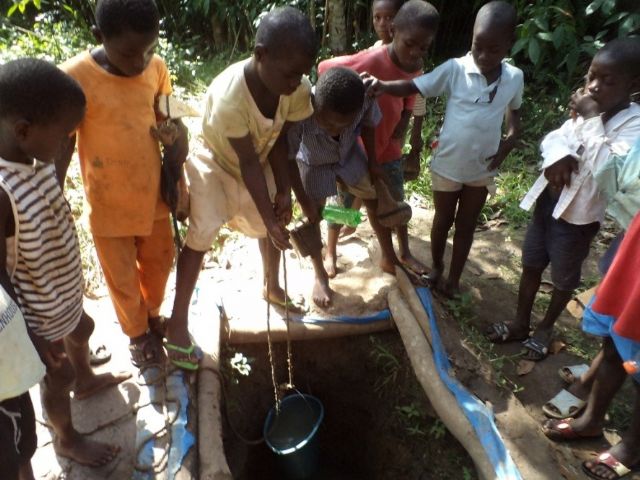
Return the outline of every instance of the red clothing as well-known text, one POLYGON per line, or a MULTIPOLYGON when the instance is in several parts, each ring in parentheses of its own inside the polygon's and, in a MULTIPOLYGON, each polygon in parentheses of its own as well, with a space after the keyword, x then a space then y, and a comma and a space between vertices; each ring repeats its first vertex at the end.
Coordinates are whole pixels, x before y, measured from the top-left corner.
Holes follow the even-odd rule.
POLYGON ((604 279, 597 291, 596 299, 592 307, 596 312, 612 316, 616 319, 613 328, 616 333, 624 337, 640 342, 640 214, 637 214, 631 224, 627 232, 611 266, 604 279))
MULTIPOLYGON (((359 73, 366 72, 381 80, 389 81, 394 80, 410 80, 422 74, 421 70, 409 73, 402 70, 393 62, 388 52, 388 45, 367 49, 352 55, 337 57, 321 62, 318 67, 319 74, 332 67, 339 66, 349 67, 359 73)), ((378 102, 383 118, 376 128, 375 134, 376 140, 376 152, 377 162, 381 164, 397 160, 402 156, 402 148, 405 143, 401 140, 392 138, 395 129, 401 117, 403 110, 412 110, 415 96, 409 97, 405 99, 385 94, 378 98, 378 102)))

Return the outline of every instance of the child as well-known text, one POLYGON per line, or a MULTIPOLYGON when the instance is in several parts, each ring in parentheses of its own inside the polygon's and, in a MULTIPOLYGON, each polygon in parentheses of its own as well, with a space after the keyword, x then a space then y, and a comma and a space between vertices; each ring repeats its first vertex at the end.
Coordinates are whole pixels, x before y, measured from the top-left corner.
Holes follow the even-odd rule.
POLYGON ((4 275, 0 278, 0 353, 0 376, 2 380, 0 387, 0 469, 7 478, 25 480, 34 478, 31 466, 31 459, 36 449, 37 443, 35 418, 33 408, 28 390, 42 379, 45 373, 45 366, 41 361, 28 335, 25 321, 15 302, 6 291, 11 289, 10 283, 5 285, 8 276, 4 275))
MULTIPOLYGON (((318 68, 320 74, 327 69, 336 66, 345 66, 353 69, 359 73, 367 72, 384 80, 412 79, 421 73, 423 58, 426 54, 436 33, 439 17, 437 10, 430 4, 422 0, 410 0, 401 7, 394 19, 392 27, 393 39, 390 44, 371 48, 349 56, 339 57, 321 62, 318 68)), ((379 99, 379 105, 383 115, 382 120, 376 129, 376 149, 377 161, 382 168, 391 193, 398 201, 404 198, 402 150, 403 143, 395 133, 404 111, 412 109, 412 101, 406 101, 386 95, 379 99)), ((401 262, 408 268, 419 275, 426 273, 427 268, 411 254, 409 247, 408 228, 404 226, 396 230, 398 238, 401 262)), ((335 271, 337 258, 335 246, 337 242, 337 233, 335 237, 329 236, 325 266, 328 272, 335 271)), ((330 229, 330 234, 336 230, 330 229)))
POLYGON ((418 92, 427 97, 447 95, 448 99, 438 147, 431 160, 431 172, 435 211, 431 234, 431 249, 433 265, 430 281, 445 295, 451 297, 460 293, 460 278, 472 244, 477 221, 488 194, 495 191, 494 176, 507 154, 514 148, 519 131, 519 110, 522 101, 523 85, 522 71, 503 61, 509 52, 514 40, 516 21, 516 10, 506 2, 494 1, 483 6, 477 14, 474 26, 471 52, 463 57, 449 60, 432 71, 412 81, 376 82, 372 85, 373 92, 404 96, 418 92), (455 230, 451 263, 447 280, 441 279, 444 269, 444 254, 449 230, 455 223, 455 230), (501 140, 502 123, 507 110, 507 136, 501 140))
MULTIPOLYGON (((640 278, 638 274, 640 267, 640 252, 637 247, 640 237, 640 215, 636 215, 611 266, 584 316, 583 325, 585 332, 604 338, 602 352, 592 364, 596 368, 590 383, 586 411, 577 419, 548 420, 543 427, 544 433, 553 440, 560 441, 601 437, 606 412, 614 396, 622 386, 627 376, 622 364, 625 360, 640 359, 640 278)), ((589 477, 596 479, 616 479, 627 475, 640 461, 640 374, 636 372, 632 376, 636 397, 629 426, 619 443, 599 455, 596 459, 583 462, 582 468, 589 477)), ((640 65, 639 55, 633 60, 640 65)))
POLYGON ((280 251, 291 247, 285 225, 291 220, 291 188, 286 133, 291 122, 303 120, 312 114, 309 81, 302 76, 311 70, 317 51, 315 34, 306 15, 291 7, 273 9, 263 17, 258 28, 252 57, 230 66, 213 80, 206 94, 202 134, 202 148, 187 161, 186 170, 190 185, 190 222, 184 247, 178 259, 175 301, 167 335, 171 342, 180 345, 189 344, 187 326, 189 303, 205 253, 214 241, 221 226, 226 223, 248 236, 258 239, 264 270, 264 297, 274 304, 288 305, 291 312, 296 307, 279 285, 280 251))
POLYGON ((630 97, 638 88, 640 80, 639 60, 637 39, 620 39, 608 43, 593 58, 586 79, 585 87, 573 96, 574 109, 579 118, 569 120, 559 129, 548 134, 542 142, 543 172, 521 203, 522 208, 529 209, 535 201, 536 207, 525 237, 522 256, 523 270, 520 282, 516 318, 513 322, 493 324, 488 332, 489 340, 496 342, 514 341, 525 339, 526 359, 541 360, 546 357, 552 336, 554 323, 572 296, 580 281, 582 263, 589 253, 590 244, 604 218, 606 199, 599 191, 593 174, 613 154, 625 155, 640 134, 640 106, 630 102, 630 97), (529 338, 531 311, 543 272, 550 263, 554 288, 550 304, 543 320, 529 338))
POLYGON ((79 84, 52 65, 35 59, 24 59, 6 63, 0 70, 0 241, 2 247, 0 258, 0 283, 17 303, 25 318, 31 338, 46 368, 46 374, 41 387, 43 406, 54 432, 54 447, 57 454, 88 466, 98 466, 110 462, 116 455, 119 447, 90 440, 75 430, 71 421, 69 392, 73 383, 76 398, 85 397, 129 378, 129 374, 111 374, 95 375, 90 368, 88 340, 94 326, 90 318, 82 313, 83 283, 79 247, 72 217, 63 195, 53 162, 55 156, 81 121, 85 110, 85 98, 79 84))
MULTIPOLYGON (((401 118, 394 132, 394 136, 403 146, 411 112, 414 117, 410 141, 411 149, 408 155, 404 156, 404 180, 415 180, 419 173, 419 159, 422 148, 422 128, 424 117, 426 113, 426 100, 420 95, 416 95, 414 103, 413 112, 407 109, 403 110, 401 118)), ((372 5, 372 23, 378 39, 372 47, 377 47, 390 44, 392 40, 391 26, 398 11, 406 0, 373 0, 372 5)), ((355 197, 352 202, 350 196, 344 196, 344 205, 348 207, 359 210, 362 204, 362 199, 355 197)), ((355 233, 355 227, 343 227, 339 236, 347 236, 355 233)), ((332 273, 331 277, 336 275, 331 262, 327 262, 332 273)), ((335 251, 335 246, 331 245, 329 251, 335 251)), ((329 240, 330 245, 334 240, 333 235, 329 240)))
MULTIPOLYGON (((359 75, 352 70, 342 67, 332 67, 320 75, 312 100, 315 115, 297 123, 288 132, 291 156, 297 160, 301 184, 294 174, 293 188, 311 223, 318 224, 320 212, 328 197, 337 194, 336 182, 340 183, 343 189, 364 200, 372 226, 379 240, 382 252, 381 267, 385 272, 395 274, 395 265, 400 264, 393 249, 390 230, 380 225, 375 214, 377 206, 376 191, 372 183, 381 173, 376 161, 375 148, 375 128, 381 120, 381 113, 374 99, 365 95, 365 87, 359 75), (358 144, 361 136, 366 150, 358 144)), ((332 292, 328 285, 328 276, 323 265, 320 251, 312 253, 316 279, 313 296, 314 302, 322 307, 329 306, 332 292)), ((318 245, 320 243, 320 231, 316 228, 318 245)))
MULTIPOLYGON (((160 194, 161 151, 158 141, 149 130, 156 125, 155 101, 161 95, 167 95, 171 92, 170 77, 164 62, 153 53, 158 41, 159 13, 154 0, 99 0, 96 7, 96 26, 93 31, 100 46, 80 54, 64 63, 62 68, 79 82, 87 96, 87 114, 77 130, 78 149, 85 192, 90 209, 89 221, 96 250, 120 325, 130 340, 131 361, 137 367, 142 368, 162 362, 164 357, 160 340, 162 336, 159 313, 173 260, 173 237, 169 220, 169 210, 160 194)), ((165 148, 165 162, 174 162, 179 167, 186 157, 188 146, 186 131, 182 126, 174 146, 165 148)), ((167 342, 168 358, 177 366, 190 369, 198 368, 191 346, 187 352, 176 351, 176 346, 167 342)), ((61 163, 65 172, 73 151, 74 136, 61 163)))

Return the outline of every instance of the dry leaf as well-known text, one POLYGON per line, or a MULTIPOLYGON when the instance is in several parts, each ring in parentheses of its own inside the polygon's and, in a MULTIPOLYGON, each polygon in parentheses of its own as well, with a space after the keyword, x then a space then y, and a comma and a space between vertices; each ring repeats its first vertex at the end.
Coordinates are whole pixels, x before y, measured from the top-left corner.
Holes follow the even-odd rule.
POLYGON ((549 350, 550 353, 555 355, 566 347, 566 345, 563 341, 559 340, 554 340, 551 344, 549 350))
POLYGON ((529 373, 533 370, 536 365, 536 362, 528 360, 521 360, 518 364, 517 369, 517 373, 519 376, 523 376, 529 373))

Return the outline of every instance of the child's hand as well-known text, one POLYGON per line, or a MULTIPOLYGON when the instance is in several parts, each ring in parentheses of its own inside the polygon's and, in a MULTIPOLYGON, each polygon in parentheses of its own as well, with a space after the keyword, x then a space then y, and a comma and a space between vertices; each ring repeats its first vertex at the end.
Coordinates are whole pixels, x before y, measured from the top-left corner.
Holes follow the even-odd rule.
POLYGON ((276 248, 280 250, 284 250, 291 249, 292 246, 289 240, 289 232, 281 223, 277 222, 267 226, 268 234, 273 244, 276 248))
POLYGON ((544 170, 544 174, 549 183, 554 189, 559 190, 566 186, 569 187, 571 183, 571 175, 578 172, 578 162, 573 156, 567 156, 552 165, 544 170))
POLYGON ((600 114, 600 108, 597 102, 589 94, 584 88, 580 88, 575 92, 573 93, 570 99, 569 106, 573 118, 577 115, 581 116, 585 119, 592 118, 600 114))
POLYGON ((274 201, 274 211, 277 219, 282 225, 286 225, 291 222, 292 214, 292 206, 291 195, 278 192, 275 196, 274 201))
POLYGON ((366 72, 361 72, 360 76, 363 81, 366 90, 368 95, 374 97, 378 97, 384 93, 384 82, 366 72))
POLYGON ((485 160, 489 161, 489 163, 486 170, 492 171, 498 169, 504 161, 507 156, 516 146, 516 142, 511 139, 507 138, 501 140, 499 145, 498 150, 494 155, 489 157, 485 160))

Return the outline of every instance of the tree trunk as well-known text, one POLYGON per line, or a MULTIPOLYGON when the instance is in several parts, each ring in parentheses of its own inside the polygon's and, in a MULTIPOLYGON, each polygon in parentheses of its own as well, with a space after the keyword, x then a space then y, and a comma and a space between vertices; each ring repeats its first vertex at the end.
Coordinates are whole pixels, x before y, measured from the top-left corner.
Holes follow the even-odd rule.
POLYGON ((327 38, 329 47, 333 54, 340 54, 345 52, 347 48, 347 35, 345 13, 344 0, 327 0, 325 14, 325 22, 328 26, 327 33, 327 38))

